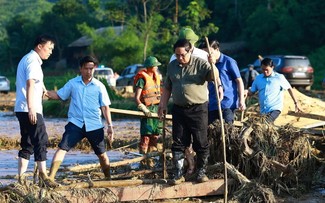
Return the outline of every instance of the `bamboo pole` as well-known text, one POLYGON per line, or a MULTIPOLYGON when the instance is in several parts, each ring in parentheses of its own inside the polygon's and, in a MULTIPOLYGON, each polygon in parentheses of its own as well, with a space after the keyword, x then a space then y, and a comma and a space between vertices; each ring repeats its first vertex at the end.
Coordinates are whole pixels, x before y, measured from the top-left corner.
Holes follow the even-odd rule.
MULTIPOLYGON (((144 115, 144 113, 140 111, 126 110, 122 109, 110 108, 110 112, 113 113, 122 114, 131 115, 135 116, 146 117, 148 118, 148 117, 144 115)), ((156 113, 151 113, 151 116, 149 118, 159 118, 158 114, 156 113)), ((170 115, 166 115, 166 119, 168 120, 172 120, 172 115, 168 114, 170 115)))
MULTIPOLYGON (((224 125, 221 107, 221 102, 219 97, 219 93, 217 81, 216 76, 216 71, 212 63, 210 61, 211 68, 212 70, 215 87, 217 100, 219 117, 220 118, 221 130, 222 139, 223 149, 224 170, 224 202, 227 202, 228 188, 227 172, 227 168, 226 163, 227 163, 226 158, 226 147, 225 138, 224 125)), ((207 37, 205 37, 206 42, 208 50, 209 56, 211 56, 210 45, 207 37)))
MULTIPOLYGON (((143 112, 140 111, 128 110, 114 108, 110 108, 110 112, 113 113, 129 115, 133 116, 146 117, 143 112)), ((236 126, 241 127, 243 126, 242 122, 238 121, 234 121, 233 125, 236 126)), ((151 113, 151 117, 148 118, 159 118, 157 113, 151 113)), ((166 120, 172 120, 172 115, 168 114, 166 116, 166 120)))

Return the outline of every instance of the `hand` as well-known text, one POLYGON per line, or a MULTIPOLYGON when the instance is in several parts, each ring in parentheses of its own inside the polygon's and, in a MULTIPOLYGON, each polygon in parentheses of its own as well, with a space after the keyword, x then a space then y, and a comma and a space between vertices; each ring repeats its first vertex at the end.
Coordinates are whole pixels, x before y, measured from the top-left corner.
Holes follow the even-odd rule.
POLYGON ((160 120, 161 121, 162 121, 164 117, 167 112, 167 110, 165 106, 163 106, 159 105, 158 108, 158 116, 160 120))
POLYGON ((239 108, 237 108, 241 111, 244 111, 246 109, 246 105, 245 102, 239 102, 239 108))
POLYGON ((295 112, 303 112, 298 104, 299 103, 295 103, 295 112))
POLYGON ((108 126, 107 130, 108 140, 111 142, 113 142, 114 138, 114 133, 113 126, 108 126))
POLYGON ((138 109, 142 111, 146 117, 151 117, 152 116, 151 113, 147 107, 142 103, 138 105, 138 109))
POLYGON ((218 86, 219 100, 222 101, 224 96, 223 86, 221 85, 218 86))
POLYGON ((37 115, 34 109, 30 108, 32 109, 29 109, 28 115, 30 123, 33 125, 36 125, 37 121, 37 115))

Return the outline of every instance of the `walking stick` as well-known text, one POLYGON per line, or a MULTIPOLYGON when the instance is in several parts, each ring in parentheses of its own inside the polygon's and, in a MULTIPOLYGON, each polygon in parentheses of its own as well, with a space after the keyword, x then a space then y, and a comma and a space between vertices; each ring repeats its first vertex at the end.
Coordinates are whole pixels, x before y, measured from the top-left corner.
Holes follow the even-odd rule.
MULTIPOLYGON (((217 100, 218 107, 218 111, 221 125, 221 132, 222 136, 223 152, 224 170, 224 202, 227 202, 227 196, 228 192, 227 185, 228 187, 227 173, 226 148, 225 138, 224 125, 221 107, 221 102, 219 96, 219 92, 218 87, 217 80, 215 75, 216 71, 212 63, 210 61, 210 63, 212 70, 215 87, 217 100)), ((207 37, 205 37, 206 42, 208 50, 209 56, 211 56, 211 54, 209 42, 207 37)))
POLYGON ((163 131, 162 138, 163 136, 162 148, 163 164, 163 179, 166 179, 167 178, 167 174, 166 159, 166 112, 164 112, 163 117, 163 131))

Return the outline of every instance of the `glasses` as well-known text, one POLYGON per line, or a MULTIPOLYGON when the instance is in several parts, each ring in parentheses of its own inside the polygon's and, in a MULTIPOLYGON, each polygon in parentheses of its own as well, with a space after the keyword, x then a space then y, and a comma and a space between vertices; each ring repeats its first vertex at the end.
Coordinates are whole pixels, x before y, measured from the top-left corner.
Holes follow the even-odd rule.
POLYGON ((180 57, 184 58, 186 57, 186 56, 189 52, 184 53, 186 54, 176 54, 174 55, 178 58, 182 58, 180 57))

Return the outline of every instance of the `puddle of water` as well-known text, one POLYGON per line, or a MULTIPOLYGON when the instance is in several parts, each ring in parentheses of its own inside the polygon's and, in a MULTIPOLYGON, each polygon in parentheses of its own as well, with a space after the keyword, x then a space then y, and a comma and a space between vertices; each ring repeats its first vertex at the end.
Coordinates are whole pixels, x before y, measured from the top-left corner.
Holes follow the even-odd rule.
MULTIPOLYGON (((4 177, 8 175, 12 176, 17 174, 18 161, 17 160, 18 150, 0 150, 0 184, 7 184, 17 180, 11 179, 4 179, 4 177)), ((13 112, 0 112, 0 137, 20 138, 20 132, 18 120, 13 112)), ((114 124, 115 138, 130 137, 139 137, 139 131, 140 123, 139 119, 120 119, 112 121, 114 124)), ((63 167, 80 164, 81 165, 87 164, 98 163, 98 159, 94 152, 87 153, 75 150, 72 150, 67 153, 61 167, 63 167)), ((64 132, 64 127, 67 123, 67 118, 44 118, 48 134, 50 139, 54 137, 61 137, 64 132)), ((135 155, 129 154, 127 155, 122 152, 116 151, 108 151, 107 153, 109 157, 111 162, 119 161, 128 158, 134 158, 135 155)), ((47 168, 50 168, 51 161, 56 149, 48 149, 47 159, 47 168)), ((32 155, 28 168, 28 172, 33 172, 34 164, 34 158, 32 155)))
MULTIPOLYGON (((18 165, 17 154, 18 156, 18 150, 0 150, 0 185, 5 185, 18 181, 15 179, 7 179, 4 177, 8 175, 13 176, 17 175, 18 165)), ((80 151, 69 151, 66 155, 61 167, 66 167, 76 165, 81 165, 99 163, 98 158, 93 152, 89 153, 85 153, 80 151)), ((122 152, 118 151, 108 151, 107 153, 109 157, 111 162, 122 161, 120 160, 134 158, 134 155, 130 154, 126 154, 122 152)), ((49 149, 47 155, 48 159, 46 162, 48 170, 50 167, 52 158, 55 152, 55 149, 49 149)), ((32 173, 34 169, 34 159, 32 155, 29 163, 27 172, 32 173)))

